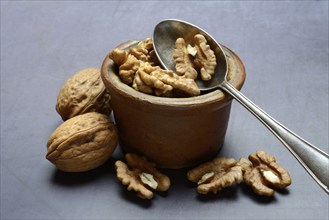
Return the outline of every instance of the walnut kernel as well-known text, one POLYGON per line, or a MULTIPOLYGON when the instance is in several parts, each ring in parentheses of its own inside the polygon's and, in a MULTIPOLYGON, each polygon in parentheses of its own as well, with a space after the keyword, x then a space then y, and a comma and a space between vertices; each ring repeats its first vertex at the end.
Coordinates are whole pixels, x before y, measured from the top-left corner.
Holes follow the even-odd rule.
POLYGON ((119 74, 122 81, 127 84, 130 85, 132 84, 136 73, 140 66, 140 62, 137 58, 130 54, 128 54, 127 59, 119 68, 119 74))
POLYGON ((149 63, 142 63, 142 64, 138 70, 137 73, 144 84, 148 86, 153 90, 154 89, 157 95, 161 95, 170 92, 173 88, 173 87, 167 84, 166 84, 157 77, 155 76, 157 75, 152 75, 152 72, 156 71, 157 69, 156 67, 152 67, 149 63))
POLYGON ((117 178, 121 181, 123 185, 127 185, 128 191, 133 190, 137 192, 137 196, 143 199, 149 199, 153 198, 153 194, 152 189, 160 191, 165 191, 169 189, 170 185, 170 178, 160 172, 155 168, 155 164, 148 161, 147 158, 139 156, 135 154, 129 153, 125 155, 125 159, 127 164, 121 161, 116 161, 115 165, 117 174, 117 178))
POLYGON ((194 38, 195 43, 197 51, 196 55, 197 57, 195 62, 194 62, 198 68, 199 69, 200 69, 201 78, 206 81, 210 80, 215 71, 216 65, 216 57, 214 53, 214 51, 212 51, 210 47, 207 43, 207 41, 203 35, 199 34, 196 34, 194 38))
POLYGON ((193 65, 193 61, 190 56, 191 53, 195 52, 196 54, 196 49, 194 52, 193 50, 191 45, 188 45, 188 47, 186 47, 185 40, 182 38, 178 38, 175 43, 175 48, 173 52, 173 57, 176 63, 175 67, 178 75, 183 76, 187 78, 193 79, 193 80, 197 78, 198 72, 194 69, 193 65))
POLYGON ((248 155, 249 160, 242 158, 240 159, 239 163, 243 170, 244 176, 244 182, 252 187, 254 192, 260 195, 269 196, 274 196, 274 188, 285 188, 291 184, 291 178, 288 172, 277 163, 275 157, 270 155, 263 151, 258 150, 255 154, 248 155))
POLYGON ((194 47, 189 44, 186 46, 185 40, 182 38, 178 38, 175 43, 175 48, 173 53, 173 57, 176 63, 175 69, 178 74, 183 76, 187 78, 196 79, 198 75, 199 70, 202 80, 207 81, 211 79, 215 71, 216 65, 216 57, 213 50, 209 46, 205 37, 200 34, 194 35, 194 42, 195 46, 194 47))
POLYGON ((127 51, 121 49, 115 48, 110 52, 109 56, 114 62, 115 63, 119 65, 120 66, 125 63, 128 57, 128 55, 127 51))
POLYGON ((187 176, 188 180, 198 183, 197 191, 201 194, 206 194, 210 192, 216 193, 222 189, 226 187, 231 186, 242 181, 243 177, 242 176, 242 168, 238 164, 238 163, 235 159, 231 158, 218 157, 209 162, 204 163, 193 169, 187 172, 187 176))

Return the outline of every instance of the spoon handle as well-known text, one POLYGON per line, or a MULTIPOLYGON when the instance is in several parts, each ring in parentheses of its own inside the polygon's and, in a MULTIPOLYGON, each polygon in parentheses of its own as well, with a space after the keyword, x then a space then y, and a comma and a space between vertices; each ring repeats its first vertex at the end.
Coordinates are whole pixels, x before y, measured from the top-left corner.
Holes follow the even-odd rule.
POLYGON ((323 151, 309 143, 294 133, 277 121, 256 105, 226 81, 225 81, 219 86, 237 100, 241 104, 262 122, 283 144, 293 155, 299 162, 304 168, 325 191, 329 194, 329 155, 323 151))

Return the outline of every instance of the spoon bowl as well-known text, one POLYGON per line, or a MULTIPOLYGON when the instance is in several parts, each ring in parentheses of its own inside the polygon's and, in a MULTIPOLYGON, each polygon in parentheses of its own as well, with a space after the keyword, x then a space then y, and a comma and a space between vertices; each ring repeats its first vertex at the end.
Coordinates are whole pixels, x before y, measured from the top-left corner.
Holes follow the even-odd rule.
POLYGON ((196 81, 201 91, 206 92, 215 89, 222 89, 233 97, 249 111, 273 133, 292 154, 316 182, 329 194, 329 155, 297 135, 277 121, 256 105, 226 81, 228 67, 224 52, 219 44, 207 32, 196 26, 180 20, 171 19, 162 21, 155 27, 153 35, 153 46, 160 62, 165 69, 175 71, 175 62, 172 55, 175 47, 175 40, 180 37, 184 38, 187 44, 191 43, 194 35, 201 34, 205 37, 210 47, 215 53, 217 65, 214 74, 209 82, 204 82, 198 77, 196 81))
POLYGON ((195 34, 202 34, 206 39, 210 47, 215 53, 217 63, 214 74, 211 81, 203 81, 199 76, 196 80, 197 85, 201 91, 207 91, 217 89, 219 84, 226 79, 228 68, 225 53, 223 49, 219 43, 210 35, 205 31, 190 23, 177 20, 165 20, 156 25, 153 35, 153 40, 155 52, 159 58, 160 63, 167 69, 170 70, 175 71, 175 62, 172 56, 175 46, 175 42, 177 38, 184 38, 186 44, 193 44, 195 34))

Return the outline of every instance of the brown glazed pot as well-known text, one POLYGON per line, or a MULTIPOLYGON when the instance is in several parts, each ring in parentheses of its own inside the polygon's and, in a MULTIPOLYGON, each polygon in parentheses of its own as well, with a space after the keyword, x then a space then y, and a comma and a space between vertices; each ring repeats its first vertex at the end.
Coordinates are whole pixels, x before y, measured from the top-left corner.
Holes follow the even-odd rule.
MULTIPOLYGON (((200 96, 188 98, 170 98, 158 97, 142 93, 123 83, 121 81, 117 74, 118 69, 107 55, 103 62, 101 72, 103 81, 110 93, 112 106, 116 124, 118 128, 120 141, 120 145, 125 152, 131 152, 146 156, 147 158, 156 163, 158 167, 167 168, 180 168, 192 166, 212 158, 218 153, 223 143, 229 119, 232 98, 228 95, 224 95, 222 91, 216 90, 200 96)), ((236 89, 241 89, 245 79, 245 69, 243 64, 237 55, 227 48, 223 47, 225 51, 229 65, 229 81, 236 89)), ((135 45, 139 41, 128 41, 118 46, 118 48, 125 49, 135 45)))

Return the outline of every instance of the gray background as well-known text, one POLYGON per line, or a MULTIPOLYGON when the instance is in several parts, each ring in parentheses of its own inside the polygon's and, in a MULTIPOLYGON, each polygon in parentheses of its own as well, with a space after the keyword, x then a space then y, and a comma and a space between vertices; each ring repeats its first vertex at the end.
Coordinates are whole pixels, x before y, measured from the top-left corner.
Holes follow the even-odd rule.
POLYGON ((172 185, 168 193, 155 194, 153 201, 142 201, 126 190, 115 177, 114 161, 123 157, 120 148, 116 150, 111 160, 98 169, 84 174, 69 174, 58 171, 45 157, 48 137, 62 121, 55 109, 57 93, 66 79, 79 70, 88 67, 100 67, 105 56, 113 47, 126 40, 150 37, 154 26, 164 18, 176 18, 185 20, 200 26, 239 55, 246 67, 247 79, 242 91, 258 105, 295 132, 328 153, 328 1, 176 1, 1 1, 1 219, 186 219, 328 219, 328 196, 311 178, 293 157, 269 131, 234 100, 224 147, 219 156, 239 158, 261 149, 276 156, 279 163, 290 172, 294 183, 285 190, 277 193, 273 199, 266 199, 255 196, 247 186, 241 185, 226 190, 216 195, 198 196, 193 185, 185 179, 186 170, 163 170, 172 179, 172 185))

